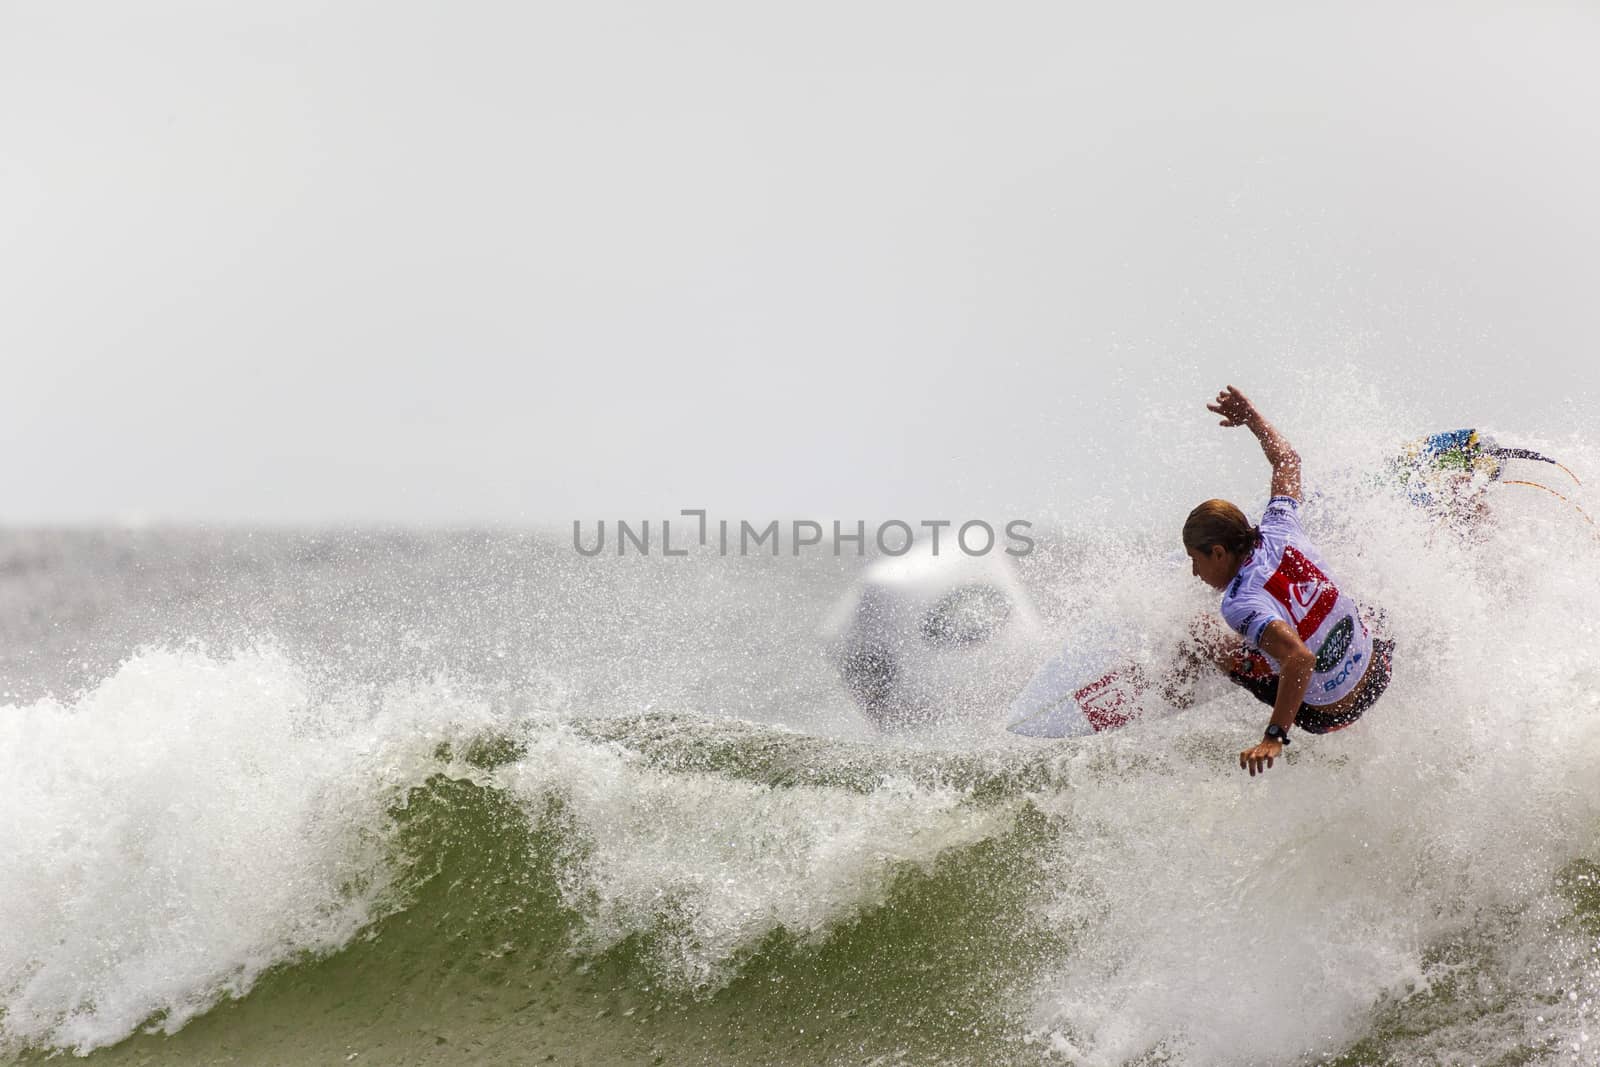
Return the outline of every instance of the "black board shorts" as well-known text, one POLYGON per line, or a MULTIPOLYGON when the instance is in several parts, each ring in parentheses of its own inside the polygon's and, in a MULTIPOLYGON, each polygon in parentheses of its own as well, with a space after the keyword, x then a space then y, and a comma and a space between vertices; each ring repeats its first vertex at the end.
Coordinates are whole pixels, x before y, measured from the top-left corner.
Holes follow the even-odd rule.
MULTIPOLYGON (((1356 691, 1356 698, 1350 706, 1335 714, 1329 714, 1316 706, 1304 702, 1297 712, 1294 726, 1311 734, 1325 734, 1351 725, 1381 697, 1392 677, 1392 655, 1395 642, 1376 638, 1373 642, 1373 660, 1356 691)), ((1275 706, 1279 684, 1279 676, 1275 674, 1262 677, 1251 677, 1242 673, 1228 673, 1229 680, 1245 689, 1268 706, 1275 706)))

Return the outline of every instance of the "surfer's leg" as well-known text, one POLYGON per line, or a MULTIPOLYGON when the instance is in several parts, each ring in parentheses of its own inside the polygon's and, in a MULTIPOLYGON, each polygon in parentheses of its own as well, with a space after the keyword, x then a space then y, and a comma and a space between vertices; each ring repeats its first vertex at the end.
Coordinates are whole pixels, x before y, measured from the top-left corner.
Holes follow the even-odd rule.
POLYGON ((1255 675, 1238 671, 1226 671, 1225 675, 1230 682, 1244 689, 1261 702, 1270 707, 1275 707, 1279 684, 1279 676, 1275 674, 1255 675))
POLYGON ((1178 651, 1178 666, 1163 693, 1174 706, 1187 707, 1192 701, 1173 698, 1181 683, 1184 693, 1191 696, 1200 674, 1213 669, 1221 673, 1228 681, 1245 689, 1264 704, 1274 706, 1277 694, 1278 677, 1264 656, 1249 647, 1214 615, 1207 613, 1195 618, 1190 624, 1187 644, 1178 651))

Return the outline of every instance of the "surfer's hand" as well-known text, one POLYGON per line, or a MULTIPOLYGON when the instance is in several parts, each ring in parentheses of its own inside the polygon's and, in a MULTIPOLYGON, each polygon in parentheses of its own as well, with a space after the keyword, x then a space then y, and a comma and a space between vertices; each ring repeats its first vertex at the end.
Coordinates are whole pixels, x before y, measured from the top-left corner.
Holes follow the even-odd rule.
POLYGON ((1245 395, 1230 385, 1218 394, 1215 403, 1207 405, 1208 410, 1223 417, 1220 425, 1224 427, 1233 427, 1247 425, 1259 417, 1253 404, 1245 395))
POLYGON ((1274 760, 1282 754, 1283 746, 1280 742, 1272 740, 1264 740, 1240 753, 1240 768, 1249 770, 1252 777, 1273 765, 1274 760))

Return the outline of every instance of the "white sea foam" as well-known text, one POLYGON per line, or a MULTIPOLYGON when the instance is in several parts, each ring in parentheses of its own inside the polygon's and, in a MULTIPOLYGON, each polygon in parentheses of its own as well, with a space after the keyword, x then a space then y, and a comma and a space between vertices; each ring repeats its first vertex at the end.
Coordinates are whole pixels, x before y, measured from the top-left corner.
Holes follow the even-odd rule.
POLYGON ((199 651, 144 651, 79 699, 0 709, 0 931, 0 1032, 6 1045, 89 1049, 118 1040, 152 1018, 170 1033, 224 994, 242 994, 264 969, 297 955, 340 946, 372 918, 387 879, 382 841, 387 805, 424 770, 434 746, 485 720, 487 710, 437 684, 401 687, 333 702, 314 702, 301 671, 271 649, 214 657, 199 651))
POLYGON ((244 995, 267 967, 343 946, 399 898, 388 893, 390 809, 406 790, 439 769, 438 745, 488 731, 525 740, 526 754, 490 772, 454 763, 443 768, 523 797, 534 814, 548 795, 561 797, 575 832, 571 861, 560 873, 568 902, 586 918, 577 948, 599 951, 635 933, 652 934, 662 978, 683 988, 707 988, 729 976, 740 952, 780 926, 801 936, 819 936, 840 918, 881 902, 901 864, 928 864, 945 850, 978 841, 1010 823, 1009 811, 972 805, 965 790, 886 778, 868 793, 830 786, 773 787, 716 774, 657 770, 633 750, 581 736, 524 708, 516 724, 441 680, 317 699, 302 672, 281 653, 268 649, 216 657, 197 650, 145 650, 74 702, 46 701, 0 711, 0 808, 13 815, 0 825, 0 927, 8 932, 0 949, 0 1031, 7 1046, 88 1050, 118 1041, 146 1023, 173 1032, 226 995, 244 995))
MULTIPOLYGON (((1078 949, 1039 986, 1034 1010, 1038 1033, 1076 1063, 1124 1064, 1160 1050, 1183 1065, 1281 1063, 1339 1050, 1371 1030, 1377 1005, 1402 1001, 1449 973, 1452 944, 1469 944, 1521 1023, 1482 1019, 1482 1032, 1455 1033, 1442 1053, 1419 1040, 1415 1062, 1490 1059, 1539 1033, 1578 1045, 1594 981, 1591 958, 1555 921, 1568 909, 1555 886, 1561 868, 1600 849, 1600 678, 1600 545, 1573 507, 1542 493, 1495 487, 1493 520, 1462 534, 1434 528, 1414 509, 1354 478, 1327 474, 1332 490, 1305 516, 1341 582, 1387 614, 1386 630, 1399 642, 1392 688, 1359 725, 1327 738, 1300 737, 1286 762, 1254 781, 1237 769, 1237 752, 1259 736, 1266 710, 1240 692, 1211 706, 1074 746, 1059 756, 1068 787, 1036 798, 1063 826, 1052 922, 1083 930, 1078 949), (1553 988, 1573 992, 1553 1007, 1544 1003, 1553 988)), ((1136 612, 1177 600, 1187 575, 1137 560, 1108 589, 1078 591, 1136 612)), ((1571 441, 1556 453, 1600 474, 1600 466, 1571 441)), ((1315 421, 1300 448, 1312 469, 1319 439, 1315 421)), ((1383 437, 1356 425, 1353 440, 1383 437)))
POLYGON ((566 870, 565 897, 586 916, 586 947, 603 948, 637 932, 654 935, 663 979, 685 988, 708 988, 727 978, 737 954, 779 927, 804 938, 820 935, 841 918, 882 902, 893 874, 905 864, 928 865, 944 851, 981 841, 1010 824, 1015 810, 975 806, 962 788, 921 785, 887 776, 866 794, 839 786, 807 785, 776 787, 711 773, 660 772, 632 751, 553 730, 535 735, 528 754, 501 779, 534 807, 553 795, 562 798, 582 840, 584 857, 566 870))

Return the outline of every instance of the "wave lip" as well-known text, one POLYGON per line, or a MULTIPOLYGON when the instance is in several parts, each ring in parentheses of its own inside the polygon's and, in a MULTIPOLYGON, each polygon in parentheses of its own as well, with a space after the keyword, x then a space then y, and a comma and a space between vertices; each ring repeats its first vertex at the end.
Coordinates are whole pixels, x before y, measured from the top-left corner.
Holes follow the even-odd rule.
MULTIPOLYGON (((1007 830, 1016 808, 974 805, 970 788, 920 782, 879 769, 869 790, 825 781, 777 785, 708 770, 663 769, 622 743, 602 743, 562 729, 534 734, 526 754, 498 778, 534 814, 551 800, 558 800, 581 846, 564 875, 567 902, 586 917, 582 949, 597 953, 634 935, 650 935, 664 981, 697 990, 725 983, 739 954, 776 930, 808 938, 822 937, 839 920, 882 904, 893 878, 910 866, 929 867, 941 854, 977 844, 1007 830)), ((714 732, 745 753, 782 731, 720 723, 714 732)), ((703 738, 704 733, 687 724, 664 732, 703 738)), ((657 737, 657 752, 671 748, 657 737)))
POLYGON ((382 909, 388 880, 385 839, 393 798, 425 768, 437 743, 486 713, 467 704, 440 716, 438 694, 395 688, 376 702, 314 703, 304 674, 271 648, 213 658, 200 651, 145 650, 71 704, 48 700, 0 711, 0 748, 9 764, 0 775, 0 853, 8 857, 0 872, 0 1047, 92 1050, 150 1025, 171 1033, 225 996, 241 996, 265 969, 303 954, 328 952, 346 943, 382 909))

